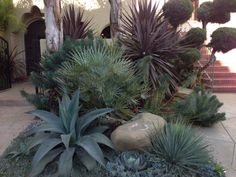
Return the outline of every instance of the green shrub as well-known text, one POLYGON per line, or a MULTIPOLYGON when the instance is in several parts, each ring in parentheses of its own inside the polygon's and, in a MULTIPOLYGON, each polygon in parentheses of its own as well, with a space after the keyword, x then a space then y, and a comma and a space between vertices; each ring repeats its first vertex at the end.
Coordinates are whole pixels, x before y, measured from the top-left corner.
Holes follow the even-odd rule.
POLYGON ((13 0, 1 0, 0 3, 0 31, 4 31, 7 30, 8 26, 11 25, 11 29, 10 29, 11 31, 13 26, 15 31, 17 30, 21 30, 23 31, 25 30, 25 26, 21 21, 15 14, 15 8, 13 0))
POLYGON ((177 27, 181 24, 185 23, 188 19, 189 20, 192 15, 193 10, 193 6, 191 0, 169 0, 163 7, 163 9, 164 17, 167 18, 171 25, 176 28, 177 27))
POLYGON ((180 42, 180 45, 186 45, 193 48, 198 48, 203 44, 207 37, 206 36, 206 30, 199 28, 194 28, 190 29, 180 42))
MULTIPOLYGON (((75 40, 68 38, 66 38, 64 42, 62 47, 56 52, 52 54, 45 53, 42 58, 41 61, 41 68, 39 73, 37 72, 32 72, 30 77, 32 82, 34 86, 38 88, 40 91, 41 98, 47 98, 48 100, 48 105, 44 105, 46 106, 46 110, 53 110, 58 113, 58 105, 57 100, 60 96, 58 92, 59 88, 58 84, 55 80, 55 79, 58 75, 57 70, 62 67, 63 63, 69 60, 67 56, 74 48, 79 47, 84 48, 82 47, 88 48, 93 45, 94 36, 90 33, 89 34, 85 39, 75 40)), ((31 102, 31 98, 27 100, 29 101, 36 106, 36 107, 41 104, 45 100, 35 99, 31 102)), ((30 95, 33 97, 39 97, 35 95, 30 95)))
POLYGON ((192 65, 196 62, 200 60, 201 59, 201 55, 200 51, 196 48, 191 48, 187 50, 186 51, 186 52, 181 55, 180 56, 182 61, 184 62, 185 66, 188 65, 186 66, 192 65))
POLYGON ((131 113, 129 108, 136 105, 141 97, 142 94, 146 92, 145 86, 141 83, 142 81, 139 76, 134 67, 132 62, 123 57, 123 52, 119 46, 113 45, 108 45, 105 40, 101 39, 96 39, 93 46, 87 49, 78 47, 73 50, 68 57, 71 62, 65 63, 59 72, 59 76, 57 78, 58 83, 64 88, 71 92, 75 91, 79 87, 81 91, 81 97, 83 101, 83 105, 88 109, 95 107, 98 108, 106 107, 110 107, 114 108, 118 112, 124 113, 126 115, 131 113))
POLYGON ((210 44, 209 42, 209 46, 213 48, 213 51, 217 52, 221 52, 225 53, 235 48, 236 48, 236 28, 233 28, 224 27, 220 28, 216 29, 211 36, 212 38, 210 44))
POLYGON ((80 116, 79 115, 79 91, 77 91, 72 98, 65 94, 59 104, 59 117, 52 113, 40 110, 33 111, 30 113, 39 118, 44 122, 31 130, 29 135, 37 133, 36 134, 24 152, 28 153, 33 147, 37 149, 32 161, 32 170, 29 176, 34 177, 38 176, 51 161, 58 161, 58 172, 59 176, 70 177, 72 172, 75 172, 73 165, 76 158, 82 162, 86 168, 90 170, 96 165, 96 161, 104 166, 105 164, 104 156, 102 151, 98 144, 103 144, 112 148, 114 147, 111 142, 103 133, 105 129, 102 127, 91 127, 91 123, 98 119, 98 118, 107 114, 113 111, 113 109, 98 109, 80 116))
POLYGON ((214 3, 218 9, 223 9, 228 12, 236 12, 236 0, 214 0, 214 3))
POLYGON ((205 28, 208 22, 209 23, 216 23, 223 24, 229 21, 230 19, 230 13, 221 8, 219 10, 217 7, 214 2, 205 2, 200 5, 200 6, 197 10, 197 15, 199 20, 203 22, 203 27, 205 28))
POLYGON ((22 96, 26 98, 26 100, 34 105, 37 109, 47 110, 51 109, 49 107, 49 98, 47 96, 40 94, 29 94, 23 90, 22 89, 21 94, 22 96))
POLYGON ((168 124, 161 130, 157 129, 153 131, 150 137, 151 139, 153 154, 157 157, 166 161, 168 165, 168 171, 174 172, 175 176, 181 177, 182 176, 195 176, 190 173, 198 172, 200 173, 199 169, 208 163, 210 159, 208 154, 207 145, 204 144, 202 138, 196 134, 194 130, 189 126, 185 126, 179 123, 175 124, 168 124))
POLYGON ((220 108, 223 104, 218 100, 216 96, 211 94, 212 93, 203 89, 196 88, 185 100, 180 101, 176 102, 173 106, 173 110, 175 114, 175 117, 180 117, 184 120, 190 123, 193 123, 204 126, 210 126, 215 123, 221 121, 225 120, 225 113, 218 113, 220 108))
POLYGON ((153 92, 152 94, 148 95, 148 97, 144 106, 144 110, 153 114, 160 115, 163 108, 166 106, 164 102, 166 101, 166 96, 169 95, 170 95, 169 90, 170 85, 169 83, 169 79, 167 75, 161 75, 159 79, 162 84, 159 87, 159 88, 154 91, 153 92))

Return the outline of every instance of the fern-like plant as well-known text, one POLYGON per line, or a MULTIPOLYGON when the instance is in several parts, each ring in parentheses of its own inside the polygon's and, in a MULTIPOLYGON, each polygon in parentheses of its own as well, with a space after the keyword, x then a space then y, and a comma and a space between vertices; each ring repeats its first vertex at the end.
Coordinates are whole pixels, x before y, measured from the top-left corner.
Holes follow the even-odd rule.
POLYGON ((140 79, 138 74, 135 69, 132 62, 123 57, 123 52, 120 47, 114 44, 109 46, 106 41, 102 39, 94 39, 92 47, 84 48, 79 47, 75 49, 70 53, 69 57, 71 62, 65 63, 59 72, 58 71, 59 75, 56 79, 61 87, 73 92, 77 88, 79 87, 81 91, 81 96, 84 102, 84 106, 88 108, 93 107, 99 108, 104 107, 113 107, 118 112, 123 113, 126 115, 130 115, 130 108, 138 103, 141 96, 146 90, 140 79))
POLYGON ((179 177, 186 176, 198 176, 190 174, 195 173, 201 174, 200 173, 199 169, 205 165, 208 164, 210 159, 208 154, 207 145, 204 144, 201 137, 197 135, 191 127, 178 123, 174 124, 167 124, 163 129, 159 129, 153 130, 150 137, 151 139, 153 154, 157 157, 165 160, 168 164, 168 171, 172 172, 175 176, 179 177))
POLYGON ((37 110, 30 113, 38 117, 44 122, 42 124, 32 129, 29 134, 37 133, 25 151, 26 153, 37 146, 37 150, 32 161, 32 170, 29 176, 34 177, 38 176, 50 162, 58 161, 58 172, 59 176, 70 177, 73 170, 73 166, 75 159, 79 159, 83 163, 88 170, 92 169, 97 162, 104 166, 105 164, 104 156, 102 151, 98 144, 103 144, 113 148, 111 141, 102 133, 106 130, 106 128, 97 126, 91 128, 91 123, 98 119, 99 117, 104 116, 108 113, 112 112, 114 110, 109 108, 101 109, 97 109, 81 116, 79 114, 80 108, 79 106, 80 92, 76 91, 72 99, 66 94, 63 97, 61 101, 59 101, 59 117, 51 112, 37 110))
POLYGON ((173 110, 174 110, 176 116, 182 118, 186 121, 190 123, 193 123, 204 126, 210 126, 215 123, 221 121, 225 120, 225 113, 219 113, 219 108, 224 104, 220 102, 216 96, 211 94, 211 92, 200 88, 196 88, 192 94, 191 94, 184 100, 176 102, 173 106, 173 110))
POLYGON ((87 20, 83 21, 84 13, 84 11, 80 8, 76 7, 74 4, 70 4, 65 8, 63 18, 63 31, 64 35, 73 39, 78 39, 85 38, 87 35, 89 31, 90 25, 91 20, 87 20))

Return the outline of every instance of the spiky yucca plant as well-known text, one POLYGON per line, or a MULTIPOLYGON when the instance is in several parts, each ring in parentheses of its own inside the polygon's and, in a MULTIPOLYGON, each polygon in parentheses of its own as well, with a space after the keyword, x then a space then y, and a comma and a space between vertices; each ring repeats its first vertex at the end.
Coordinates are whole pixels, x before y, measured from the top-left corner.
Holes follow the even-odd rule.
POLYGON ((209 157, 209 153, 207 149, 207 145, 203 144, 203 139, 198 135, 196 133, 190 126, 186 126, 180 123, 174 124, 167 124, 163 129, 159 129, 153 130, 150 137, 151 139, 153 154, 157 157, 165 160, 168 164, 168 171, 174 172, 175 176, 179 177, 186 176, 193 176, 188 174, 192 172, 196 172, 200 173, 198 170, 205 165, 209 163, 210 159, 209 157))
POLYGON ((148 57, 148 73, 146 73, 149 79, 151 88, 155 89, 161 84, 159 81, 159 76, 167 73, 170 77, 172 86, 176 86, 176 79, 177 79, 173 65, 171 65, 170 60, 176 58, 179 54, 183 52, 183 47, 178 46, 178 33, 168 25, 168 21, 163 19, 163 15, 162 11, 158 11, 158 5, 150 1, 145 0, 139 2, 137 7, 134 3, 129 6, 130 13, 126 12, 123 13, 121 21, 122 21, 121 28, 121 38, 120 40, 123 45, 125 49, 125 52, 131 60, 136 62, 140 62, 148 57))
POLYGON ((63 18, 63 30, 64 36, 69 37, 73 39, 77 39, 84 38, 86 37, 88 33, 90 28, 90 24, 91 20, 85 20, 83 19, 84 15, 84 11, 80 8, 76 7, 74 4, 70 4, 65 8, 63 18))
POLYGON ((84 102, 84 107, 90 108, 91 107, 95 107, 99 108, 104 107, 111 107, 115 108, 117 112, 125 113, 125 115, 130 115, 130 108, 135 105, 137 105, 138 101, 143 93, 145 93, 146 89, 134 67, 132 62, 123 57, 123 52, 120 47, 115 44, 110 45, 103 39, 94 39, 92 47, 84 48, 79 47, 75 49, 70 53, 69 57, 71 62, 65 63, 59 72, 58 71, 59 75, 56 79, 61 87, 73 92, 73 91, 79 87, 81 91, 81 96, 84 102))
POLYGON ((98 144, 103 144, 109 147, 114 148, 111 142, 103 133, 106 129, 106 127, 92 126, 90 124, 102 116, 104 116, 114 110, 109 108, 101 109, 97 109, 81 116, 79 114, 80 108, 79 104, 80 92, 76 91, 72 99, 65 93, 61 101, 59 101, 59 117, 56 115, 50 112, 39 110, 31 112, 34 116, 39 117, 43 122, 42 124, 32 129, 28 135, 36 134, 29 144, 24 153, 28 152, 33 148, 38 147, 32 161, 32 170, 29 176, 34 177, 38 176, 50 162, 58 161, 58 172, 59 176, 70 177, 72 172, 74 169, 74 163, 76 158, 83 163, 88 170, 92 169, 97 162, 104 166, 105 162, 103 152, 98 144))
POLYGON ((211 94, 211 92, 199 88, 195 88, 194 92, 191 94, 184 100, 176 102, 173 106, 173 109, 178 118, 179 117, 188 122, 198 124, 204 126, 210 126, 215 123, 221 121, 225 120, 225 113, 219 113, 219 109, 224 104, 220 102, 216 96, 211 94))

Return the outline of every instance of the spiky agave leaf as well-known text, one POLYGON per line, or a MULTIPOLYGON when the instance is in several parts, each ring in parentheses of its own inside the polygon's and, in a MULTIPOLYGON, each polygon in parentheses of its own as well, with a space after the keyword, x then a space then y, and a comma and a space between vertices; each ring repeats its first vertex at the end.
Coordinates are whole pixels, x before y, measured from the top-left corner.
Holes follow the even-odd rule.
POLYGON ((105 127, 97 127, 91 128, 90 125, 97 119, 113 111, 113 109, 107 108, 94 110, 79 117, 79 105, 80 93, 78 89, 71 98, 65 93, 59 104, 59 116, 56 115, 50 112, 40 110, 32 111, 31 113, 39 118, 43 121, 41 125, 32 129, 29 133, 29 135, 36 134, 29 143, 24 152, 16 152, 8 153, 17 156, 21 153, 28 153, 33 148, 38 148, 32 160, 32 172, 30 173, 30 177, 35 177, 39 175, 49 163, 59 159, 58 166, 58 170, 59 176, 69 177, 74 169, 73 168, 74 160, 76 156, 89 170, 96 164, 96 161, 105 166, 105 159, 101 148, 99 144, 105 145, 109 147, 114 148, 111 141, 103 134, 105 127))
POLYGON ((186 126, 180 123, 174 124, 168 124, 161 130, 157 128, 153 130, 150 137, 153 148, 152 147, 153 152, 157 157, 165 160, 169 165, 169 170, 175 171, 176 176, 185 176, 187 171, 197 172, 198 169, 205 164, 208 164, 209 160, 210 160, 209 153, 207 149, 208 146, 204 144, 201 136, 197 135, 195 131, 189 126, 186 126))
POLYGON ((139 62, 140 61, 148 56, 151 57, 149 69, 149 77, 150 83, 153 89, 155 89, 161 84, 158 80, 160 75, 167 74, 171 77, 172 81, 171 82, 172 86, 175 87, 177 78, 174 67, 169 61, 177 57, 180 53, 184 52, 184 47, 178 46, 178 32, 170 28, 167 21, 163 19, 163 14, 160 10, 158 13, 158 5, 153 3, 150 1, 145 0, 143 1, 139 1, 138 6, 134 4, 129 6, 130 13, 124 12, 121 20, 122 22, 120 31, 122 35, 120 41, 124 45, 126 53, 131 60, 139 62))
POLYGON ((88 33, 90 28, 90 24, 91 20, 84 20, 83 22, 84 12, 81 8, 76 7, 74 4, 70 4, 65 8, 63 18, 63 30, 64 36, 67 36, 73 39, 77 39, 84 38, 86 37, 88 33))

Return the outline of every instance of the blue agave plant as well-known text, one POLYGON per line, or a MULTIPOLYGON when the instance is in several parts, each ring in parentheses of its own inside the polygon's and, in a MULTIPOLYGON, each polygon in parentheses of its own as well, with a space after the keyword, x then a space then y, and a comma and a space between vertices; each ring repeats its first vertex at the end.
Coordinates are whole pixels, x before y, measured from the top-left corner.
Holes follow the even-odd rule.
POLYGON ((33 128, 30 133, 35 135, 32 141, 28 146, 26 151, 29 152, 33 147, 38 147, 32 161, 32 170, 29 176, 34 177, 38 176, 50 162, 58 160, 58 172, 59 176, 67 177, 71 176, 72 171, 75 172, 73 165, 76 156, 89 170, 93 168, 97 162, 103 166, 105 165, 104 156, 99 144, 103 144, 109 147, 114 148, 111 142, 103 133, 106 129, 106 127, 99 127, 89 128, 91 123, 98 118, 107 114, 114 110, 109 108, 102 109, 98 109, 81 116, 79 116, 79 98, 80 92, 76 91, 72 99, 65 93, 61 101, 59 101, 59 116, 47 111, 37 110, 30 113, 40 118, 44 122, 37 127, 33 128))

